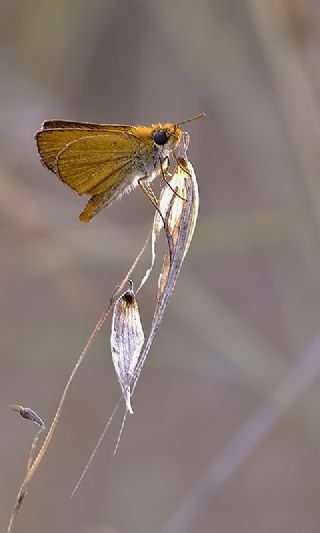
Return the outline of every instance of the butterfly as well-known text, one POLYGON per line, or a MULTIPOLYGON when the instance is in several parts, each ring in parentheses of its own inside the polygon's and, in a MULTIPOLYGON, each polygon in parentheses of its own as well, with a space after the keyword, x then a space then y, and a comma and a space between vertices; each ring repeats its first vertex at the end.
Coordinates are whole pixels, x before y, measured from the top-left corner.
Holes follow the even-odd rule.
POLYGON ((103 208, 134 188, 139 186, 158 210, 157 200, 150 186, 155 177, 160 176, 168 183, 167 178, 170 159, 181 141, 183 132, 180 126, 185 123, 203 117, 204 112, 181 123, 154 124, 150 126, 110 124, 100 124, 59 120, 48 120, 43 123, 40 130, 35 134, 35 138, 42 163, 61 180, 80 195, 89 195, 90 198, 79 217, 81 221, 88 222, 103 208))

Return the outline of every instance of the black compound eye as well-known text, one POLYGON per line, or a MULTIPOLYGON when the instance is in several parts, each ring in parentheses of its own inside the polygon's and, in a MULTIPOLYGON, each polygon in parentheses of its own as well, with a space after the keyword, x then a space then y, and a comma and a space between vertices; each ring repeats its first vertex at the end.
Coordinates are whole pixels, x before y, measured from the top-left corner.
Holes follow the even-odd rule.
POLYGON ((165 130, 160 130, 155 132, 153 138, 154 142, 158 145, 162 145, 166 144, 168 140, 168 136, 165 130))

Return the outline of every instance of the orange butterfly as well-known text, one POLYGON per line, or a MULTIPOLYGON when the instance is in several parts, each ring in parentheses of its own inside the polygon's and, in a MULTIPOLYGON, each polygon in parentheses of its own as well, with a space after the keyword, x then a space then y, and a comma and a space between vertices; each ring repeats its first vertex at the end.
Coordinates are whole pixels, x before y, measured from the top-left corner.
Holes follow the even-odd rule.
POLYGON ((91 197, 79 217, 81 221, 88 222, 104 207, 139 185, 157 209, 157 200, 150 186, 151 181, 157 176, 162 175, 165 181, 170 158, 181 139, 183 132, 179 126, 192 120, 204 117, 203 113, 186 121, 174 124, 170 123, 147 126, 114 125, 56 120, 45 121, 35 136, 42 163, 65 183, 80 195, 90 195, 91 197))

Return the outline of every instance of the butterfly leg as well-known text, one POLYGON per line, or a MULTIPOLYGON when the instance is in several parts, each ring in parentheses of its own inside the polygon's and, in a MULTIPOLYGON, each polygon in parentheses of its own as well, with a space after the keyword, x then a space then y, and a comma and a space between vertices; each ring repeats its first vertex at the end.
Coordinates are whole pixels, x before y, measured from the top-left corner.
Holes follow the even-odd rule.
POLYGON ((162 220, 164 227, 166 227, 166 223, 165 219, 162 214, 160 209, 158 200, 149 184, 148 183, 148 176, 144 176, 144 177, 139 178, 138 183, 140 187, 149 200, 155 208, 159 214, 162 220))
POLYGON ((169 178, 172 178, 175 172, 172 173, 172 174, 163 168, 163 163, 161 159, 160 160, 161 174, 164 181, 176 196, 178 196, 181 200, 186 201, 186 198, 183 197, 179 195, 175 189, 174 190, 170 183, 166 178, 166 174, 169 178))
POLYGON ((152 189, 148 183, 148 176, 144 176, 139 179, 138 183, 140 187, 149 200, 155 208, 161 218, 166 235, 168 243, 170 262, 170 264, 173 256, 173 239, 168 227, 167 222, 160 209, 158 200, 155 195, 152 189))

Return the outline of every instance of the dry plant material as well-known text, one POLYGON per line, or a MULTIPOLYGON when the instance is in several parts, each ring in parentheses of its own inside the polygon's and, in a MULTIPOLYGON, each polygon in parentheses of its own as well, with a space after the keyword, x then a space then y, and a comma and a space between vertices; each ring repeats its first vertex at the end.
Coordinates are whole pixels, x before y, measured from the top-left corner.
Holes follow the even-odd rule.
MULTIPOLYGON (((189 136, 185 132, 183 142, 180 148, 180 152, 177 156, 177 165, 174 173, 170 181, 170 187, 166 186, 162 191, 159 204, 161 215, 156 211, 152 228, 151 257, 151 264, 141 282, 137 293, 148 279, 155 263, 156 253, 156 244, 163 226, 162 218, 166 222, 165 231, 169 233, 172 244, 172 250, 166 252, 158 281, 158 292, 155 311, 149 335, 143 350, 137 362, 135 357, 134 364, 135 368, 129 382, 125 384, 120 382, 123 395, 115 407, 103 430, 95 447, 72 493, 72 497, 77 490, 110 426, 112 420, 120 404, 122 397, 126 402, 126 408, 114 453, 117 451, 128 411, 131 412, 131 397, 133 393, 163 316, 174 287, 183 262, 190 245, 196 225, 199 206, 199 199, 197 182, 195 173, 191 164, 187 159, 186 151, 189 143, 189 136), (128 406, 128 397, 130 401, 128 406)), ((123 327, 123 321, 118 331, 114 332, 115 321, 113 321, 112 336, 118 335, 120 338, 123 327)))
MULTIPOLYGON (((11 513, 7 533, 11 532, 15 518, 20 508, 26 494, 26 487, 28 486, 40 465, 47 451, 53 437, 57 425, 60 418, 63 406, 68 392, 74 378, 82 362, 87 354, 92 343, 103 326, 110 313, 116 301, 139 261, 145 250, 149 241, 151 233, 151 231, 141 249, 137 255, 125 277, 116 287, 111 297, 108 301, 105 308, 102 312, 95 327, 77 360, 73 368, 65 386, 56 411, 43 443, 39 451, 33 461, 33 455, 38 439, 45 427, 40 428, 33 442, 28 459, 28 464, 26 474, 18 492, 15 505, 11 513)), ((11 408, 16 411, 22 416, 26 414, 26 409, 18 405, 12 405, 11 408)), ((106 432, 118 408, 120 402, 118 402, 110 418, 109 424, 105 427, 106 432)), ((98 442, 97 449, 101 443, 98 442)))
POLYGON ((115 369, 125 401, 127 410, 131 413, 133 413, 130 400, 131 396, 131 383, 144 341, 144 333, 141 323, 138 305, 133 289, 133 282, 128 279, 129 288, 117 301, 114 306, 112 321, 110 342, 111 346, 112 358, 115 369))
POLYGON ((43 421, 35 411, 30 408, 26 408, 20 405, 14 404, 9 406, 11 407, 10 408, 15 411, 19 413, 22 417, 28 420, 32 421, 39 427, 43 430, 45 426, 44 422, 43 421))
MULTIPOLYGON (((132 393, 136 385, 155 336, 157 332, 173 290, 183 262, 190 245, 196 225, 199 207, 199 197, 196 177, 193 167, 187 159, 186 151, 189 143, 189 135, 184 132, 184 138, 180 148, 180 153, 177 159, 177 166, 170 182, 171 187, 165 187, 162 191, 160 198, 160 209, 166 221, 167 230, 170 234, 173 245, 173 254, 166 252, 158 281, 158 289, 157 302, 150 332, 136 369, 132 386, 132 393)), ((155 254, 155 244, 161 229, 160 218, 157 212, 154 219, 152 239, 152 266, 147 272, 147 278, 150 273, 154 262, 155 254)), ((143 283, 147 280, 145 276, 143 283)))
POLYGON ((15 518, 17 515, 20 509, 24 499, 27 493, 26 490, 28 482, 26 480, 32 465, 33 457, 37 444, 39 438, 41 433, 45 430, 45 426, 44 422, 40 417, 33 409, 16 404, 12 404, 10 408, 20 414, 24 419, 32 421, 38 428, 32 443, 29 453, 27 462, 26 475, 25 479, 22 484, 17 495, 14 507, 13 507, 10 518, 7 530, 7 533, 11 532, 15 518))
MULTIPOLYGON (((122 392, 122 396, 116 405, 81 476, 72 494, 77 490, 117 411, 124 398, 126 409, 115 450, 116 452, 128 410, 132 414, 131 398, 172 293, 184 259, 188 250, 196 225, 199 203, 197 182, 193 167, 187 158, 187 150, 189 142, 189 135, 183 131, 180 138, 180 143, 174 155, 176 162, 175 169, 172 176, 165 169, 166 175, 162 175, 165 185, 155 205, 156 211, 151 232, 126 275, 116 287, 100 317, 90 337, 73 368, 59 402, 58 407, 45 439, 37 455, 33 461, 34 443, 29 457, 26 475, 18 493, 16 503, 11 516, 8 533, 11 531, 13 522, 26 493, 26 488, 39 466, 48 448, 59 420, 66 396, 75 375, 98 333, 102 328, 110 312, 114 308, 111 335, 111 348, 113 361, 122 392), (168 245, 168 250, 164 256, 158 282, 158 290, 154 314, 150 332, 144 347, 144 335, 132 282, 130 278, 148 243, 151 234, 151 264, 144 276, 136 293, 140 290, 147 281, 154 266, 156 255, 156 243, 163 228, 168 245), (129 289, 122 293, 125 283, 129 283, 129 289)), ((23 417, 32 420, 40 427, 35 443, 43 430, 42 421, 34 411, 20 406, 13 406, 23 417)))

